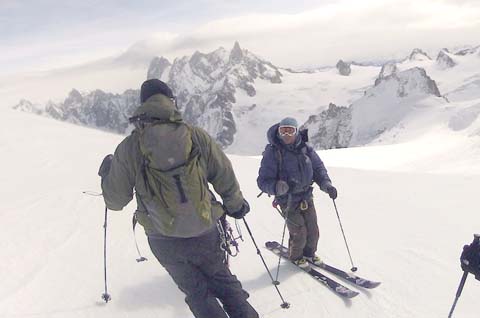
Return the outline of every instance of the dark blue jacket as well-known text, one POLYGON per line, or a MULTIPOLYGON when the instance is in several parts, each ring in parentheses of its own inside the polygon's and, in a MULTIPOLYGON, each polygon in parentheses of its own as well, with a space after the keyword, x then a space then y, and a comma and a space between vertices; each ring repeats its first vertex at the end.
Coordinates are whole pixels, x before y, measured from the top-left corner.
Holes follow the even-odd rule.
POLYGON ((303 200, 309 200, 312 196, 312 186, 313 182, 317 183, 322 191, 326 191, 326 187, 331 184, 327 171, 321 159, 311 146, 306 144, 307 136, 307 131, 300 131, 295 142, 290 145, 284 144, 278 134, 278 123, 269 129, 267 133, 269 144, 266 146, 261 163, 257 180, 258 187, 264 192, 275 196, 276 181, 283 180, 287 182, 289 186, 289 191, 286 195, 280 196, 276 196, 276 201, 281 204, 286 204, 288 196, 288 194, 292 194, 292 203, 295 204, 303 200))

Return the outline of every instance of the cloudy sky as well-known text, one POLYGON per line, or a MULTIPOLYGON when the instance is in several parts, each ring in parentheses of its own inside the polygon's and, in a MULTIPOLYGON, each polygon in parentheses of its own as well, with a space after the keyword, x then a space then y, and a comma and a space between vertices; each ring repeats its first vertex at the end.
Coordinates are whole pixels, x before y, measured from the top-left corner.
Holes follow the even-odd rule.
POLYGON ((80 64, 109 56, 117 56, 125 52, 155 54, 173 58, 180 55, 191 54, 196 50, 207 52, 221 46, 230 48, 237 39, 242 46, 280 66, 293 67, 332 65, 340 58, 348 60, 366 60, 396 58, 406 55, 416 46, 429 51, 444 47, 480 44, 480 0, 338 0, 297 1, 285 0, 178 0, 174 1, 152 0, 129 1, 125 0, 74 0, 0 0, 0 71, 4 74, 44 70, 80 64))

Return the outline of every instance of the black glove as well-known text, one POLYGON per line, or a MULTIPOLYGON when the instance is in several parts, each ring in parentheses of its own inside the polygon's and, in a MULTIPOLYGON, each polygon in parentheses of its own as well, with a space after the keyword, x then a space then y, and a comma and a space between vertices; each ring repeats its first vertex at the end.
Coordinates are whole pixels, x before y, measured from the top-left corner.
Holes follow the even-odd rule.
POLYGON ((326 191, 329 195, 331 199, 335 200, 337 197, 337 190, 333 185, 329 184, 328 186, 327 184, 326 191))
POLYGON ((242 205, 242 206, 239 210, 232 213, 226 213, 231 217, 232 217, 236 219, 240 219, 244 217, 250 210, 250 207, 248 202, 244 199, 242 205))
POLYGON ((103 178, 107 176, 110 170, 112 159, 113 161, 113 156, 112 154, 108 154, 103 160, 99 169, 98 174, 99 176, 103 178))
POLYGON ((480 243, 478 238, 475 238, 474 242, 469 245, 465 245, 461 257, 461 264, 462 270, 467 271, 475 276, 476 280, 480 280, 480 243))
POLYGON ((276 182, 275 189, 275 195, 280 196, 284 195, 289 191, 289 187, 288 183, 282 180, 280 180, 276 182))

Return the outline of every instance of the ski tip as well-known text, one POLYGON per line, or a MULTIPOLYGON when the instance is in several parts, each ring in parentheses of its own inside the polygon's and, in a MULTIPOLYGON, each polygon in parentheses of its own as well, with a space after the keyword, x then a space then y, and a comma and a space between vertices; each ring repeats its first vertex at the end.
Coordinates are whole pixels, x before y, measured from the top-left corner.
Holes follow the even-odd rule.
POLYGON ((372 289, 377 287, 382 284, 380 283, 382 282, 371 282, 366 286, 363 287, 367 288, 372 289))
POLYGON ((335 291, 336 293, 341 296, 345 298, 353 298, 359 295, 359 292, 355 291, 354 291, 343 286, 340 286, 335 289, 335 291))
POLYGON ((353 291, 351 291, 349 292, 345 294, 344 293, 344 297, 349 298, 353 298, 359 295, 359 292, 353 291))

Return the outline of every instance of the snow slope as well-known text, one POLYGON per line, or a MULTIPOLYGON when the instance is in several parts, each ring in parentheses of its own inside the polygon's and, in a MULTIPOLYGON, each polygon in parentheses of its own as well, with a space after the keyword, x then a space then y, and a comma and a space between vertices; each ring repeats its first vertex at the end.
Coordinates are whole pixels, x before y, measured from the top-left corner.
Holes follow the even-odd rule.
MULTIPOLYGON (((0 214, 2 221, 0 261, 0 317, 60 317, 64 318, 85 317, 148 317, 176 318, 191 317, 181 294, 150 252, 142 231, 136 231, 140 248, 150 261, 139 264, 135 263, 136 253, 131 230, 131 215, 136 205, 130 204, 121 212, 109 212, 108 234, 108 287, 113 300, 105 306, 100 297, 103 290, 103 202, 101 197, 85 195, 82 191, 99 191, 98 166, 105 154, 111 152, 123 137, 11 110, 1 109, 0 144, 1 153, 0 214)), ((245 230, 240 255, 232 261, 232 268, 251 295, 250 300, 263 317, 350 317, 360 318, 447 317, 461 274, 458 258, 463 244, 471 242, 473 232, 480 232, 478 185, 480 181, 480 163, 472 154, 474 149, 463 133, 439 146, 429 138, 394 145, 334 150, 320 152, 339 191, 337 202, 359 275, 384 282, 379 288, 369 291, 360 291, 360 295, 351 301, 342 300, 305 274, 282 261, 279 286, 284 296, 293 306, 287 310, 280 309, 280 302, 245 230)), ((283 223, 265 195, 257 199, 256 178, 260 157, 231 156, 242 190, 253 208, 247 219, 258 243, 273 239, 280 240, 283 223)), ((327 262, 349 269, 348 259, 331 201, 317 189, 315 194, 321 234, 318 252, 327 262)), ((480 292, 480 283, 469 277, 454 317, 478 318, 479 309, 477 299, 480 292)), ((262 252, 270 269, 275 271, 277 260, 273 254, 262 248, 262 252)))

